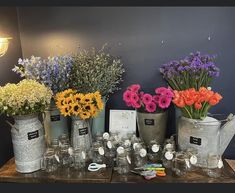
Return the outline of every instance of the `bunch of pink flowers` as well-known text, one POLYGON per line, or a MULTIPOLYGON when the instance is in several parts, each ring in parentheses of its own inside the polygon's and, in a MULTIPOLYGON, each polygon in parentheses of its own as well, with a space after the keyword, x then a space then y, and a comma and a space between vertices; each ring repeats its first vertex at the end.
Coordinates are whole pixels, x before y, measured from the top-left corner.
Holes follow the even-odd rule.
POLYGON ((132 107, 136 109, 143 107, 146 111, 151 113, 156 111, 157 109, 158 108, 165 109, 169 107, 171 103, 172 99, 174 95, 173 91, 169 88, 161 87, 155 89, 155 95, 153 95, 140 91, 141 88, 139 84, 134 84, 130 86, 129 86, 125 92, 123 94, 123 99, 128 107, 132 107))

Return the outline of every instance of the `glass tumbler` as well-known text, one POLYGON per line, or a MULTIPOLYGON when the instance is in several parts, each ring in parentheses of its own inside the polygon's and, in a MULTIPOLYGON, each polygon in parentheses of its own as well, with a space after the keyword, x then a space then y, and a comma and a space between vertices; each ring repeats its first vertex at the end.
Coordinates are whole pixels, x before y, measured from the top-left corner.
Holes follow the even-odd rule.
POLYGON ((97 141, 93 143, 92 148, 93 153, 92 160, 95 163, 103 164, 105 160, 104 161, 105 156, 104 158, 105 153, 104 148, 102 143, 103 142, 97 141))
POLYGON ((130 169, 130 165, 128 161, 127 155, 125 151, 122 152, 117 154, 117 172, 120 174, 125 174, 129 173, 130 169))
POLYGON ((184 152, 178 152, 175 154, 175 158, 173 160, 172 171, 178 176, 182 176, 186 174, 189 170, 190 166, 190 164, 189 160, 187 156, 184 152))
POLYGON ((85 169, 87 156, 86 153, 85 148, 84 150, 82 149, 76 149, 73 151, 74 163, 74 168, 78 170, 82 170, 85 169))
POLYGON ((52 172, 56 171, 58 167, 58 163, 55 157, 54 149, 50 148, 48 148, 44 154, 43 158, 41 162, 41 169, 44 170, 49 173, 52 172))
POLYGON ((208 154, 207 163, 207 167, 206 171, 208 176, 211 177, 216 178, 220 177, 222 173, 223 163, 221 156, 216 154, 208 154))
POLYGON ((151 140, 148 146, 148 157, 150 161, 154 163, 155 162, 159 162, 161 159, 161 148, 160 144, 158 144, 156 140, 151 140))

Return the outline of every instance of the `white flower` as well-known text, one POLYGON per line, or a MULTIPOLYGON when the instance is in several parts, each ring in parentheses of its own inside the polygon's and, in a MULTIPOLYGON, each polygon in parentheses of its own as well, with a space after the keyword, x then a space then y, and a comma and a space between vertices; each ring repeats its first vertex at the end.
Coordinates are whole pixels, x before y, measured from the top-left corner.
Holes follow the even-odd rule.
POLYGON ((4 106, 3 109, 6 110, 9 108, 6 106, 4 106))
POLYGON ((207 87, 207 90, 212 90, 212 88, 211 87, 207 87))

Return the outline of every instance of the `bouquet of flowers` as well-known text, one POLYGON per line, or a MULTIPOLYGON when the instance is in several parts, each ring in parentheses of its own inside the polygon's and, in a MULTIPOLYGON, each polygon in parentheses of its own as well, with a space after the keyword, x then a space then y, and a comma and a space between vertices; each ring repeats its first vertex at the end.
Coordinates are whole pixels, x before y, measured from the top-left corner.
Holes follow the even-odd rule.
POLYGON ((205 55, 201 55, 200 52, 196 52, 191 54, 187 57, 182 60, 178 61, 172 61, 168 63, 163 65, 160 69, 160 71, 163 75, 163 77, 168 83, 170 87, 174 90, 183 90, 191 88, 195 88, 197 90, 202 87, 208 87, 213 79, 214 78, 219 76, 219 68, 216 66, 215 61, 215 56, 205 55))
POLYGON ((98 50, 94 48, 87 50, 83 50, 77 54, 73 56, 74 62, 71 73, 71 88, 77 90, 81 93, 100 91, 100 94, 104 97, 108 98, 109 94, 110 94, 119 89, 118 85, 123 81, 122 76, 124 72, 123 65, 120 59, 109 54, 105 48, 105 44, 102 49, 98 50))
POLYGON ((216 93, 204 87, 201 87, 198 91, 193 88, 188 89, 181 91, 174 90, 174 96, 173 103, 178 107, 181 109, 183 116, 188 118, 195 119, 199 119, 203 120, 207 115, 209 109, 213 106, 219 103, 219 102, 222 98, 222 96, 218 93, 216 93))
POLYGON ((75 90, 69 89, 65 90, 65 91, 57 93, 55 99, 56 97, 56 105, 60 111, 64 116, 73 116, 71 115, 78 116, 84 120, 92 117, 96 117, 98 113, 102 110, 104 105, 103 104, 100 93, 97 91, 93 93, 89 93, 85 94, 79 93, 75 90))
POLYGON ((152 94, 145 93, 142 91, 140 91, 140 87, 141 88, 139 84, 134 84, 130 86, 129 86, 125 92, 123 94, 123 99, 128 107, 132 107, 136 109, 137 109, 151 113, 155 112, 158 110, 162 110, 167 108, 170 106, 173 96, 174 95, 172 90, 170 88, 160 87, 155 89, 155 95, 150 95, 152 94))
POLYGON ((18 65, 15 66, 12 70, 21 76, 27 79, 32 79, 44 84, 50 88, 53 92, 54 95, 58 92, 62 91, 68 88, 69 88, 69 80, 71 69, 73 62, 73 61, 72 57, 68 56, 62 56, 48 57, 47 59, 43 59, 39 57, 30 56, 32 57, 29 59, 21 59, 21 57, 18 61, 18 65))
POLYGON ((47 87, 43 84, 38 83, 34 80, 23 80, 16 84, 11 84, 9 83, 2 87, 0 87, 0 113, 5 113, 7 116, 24 115, 30 114, 38 112, 43 112, 50 103, 50 102, 52 95, 52 91, 47 87))

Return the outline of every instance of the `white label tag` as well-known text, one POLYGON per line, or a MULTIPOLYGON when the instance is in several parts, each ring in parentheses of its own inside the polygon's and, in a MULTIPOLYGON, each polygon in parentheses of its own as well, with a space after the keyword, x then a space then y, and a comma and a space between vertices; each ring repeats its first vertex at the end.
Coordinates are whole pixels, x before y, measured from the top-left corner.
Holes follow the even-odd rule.
POLYGON ((107 142, 107 146, 110 150, 112 147, 112 142, 110 141, 107 142))
POLYGON ((193 166, 194 165, 197 163, 197 157, 194 155, 193 154, 190 158, 190 162, 193 166))
POLYGON ((138 143, 134 143, 133 146, 134 151, 135 150, 137 145, 138 145, 138 143))
POLYGON ((146 150, 142 148, 140 151, 140 155, 141 157, 145 157, 147 155, 147 151, 146 150))
POLYGON ((156 153, 159 151, 159 145, 155 144, 154 144, 151 149, 152 149, 153 152, 156 153))
POLYGON ((100 155, 104 155, 104 148, 103 147, 99 147, 98 151, 100 155))
POLYGON ((190 168, 190 163, 189 159, 185 159, 186 166, 189 168, 190 168))
POLYGON ((56 162, 60 162, 59 158, 57 154, 55 154, 55 159, 58 161, 56 162))
POLYGON ((86 157, 86 153, 83 151, 81 152, 82 156, 82 160, 83 158, 85 161, 86 157))
POLYGON ((117 153, 120 154, 124 153, 124 148, 120 146, 117 148, 117 153))
POLYGON ((131 160, 128 154, 127 156, 127 160, 129 164, 131 164, 131 160))
POLYGON ((220 159, 218 162, 218 167, 219 169, 223 167, 223 161, 220 159))
POLYGON ((103 138, 104 140, 108 140, 110 136, 109 133, 105 132, 104 134, 103 132, 103 138))
POLYGON ((165 147, 167 148, 165 149, 170 149, 174 146, 173 145, 169 143, 168 144, 167 143, 165 147))
POLYGON ((71 157, 73 154, 73 148, 71 147, 69 147, 68 152, 71 157))
POLYGON ((167 160, 172 160, 173 158, 173 153, 168 151, 164 154, 164 155, 167 160))

